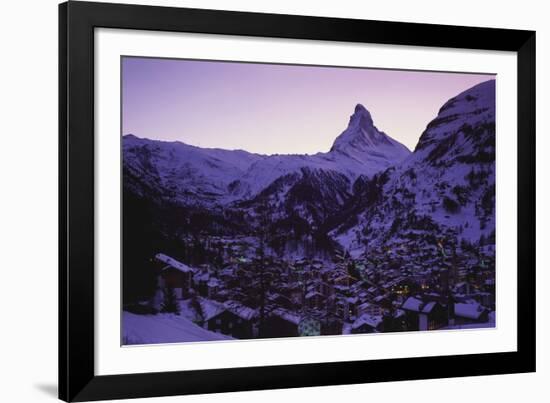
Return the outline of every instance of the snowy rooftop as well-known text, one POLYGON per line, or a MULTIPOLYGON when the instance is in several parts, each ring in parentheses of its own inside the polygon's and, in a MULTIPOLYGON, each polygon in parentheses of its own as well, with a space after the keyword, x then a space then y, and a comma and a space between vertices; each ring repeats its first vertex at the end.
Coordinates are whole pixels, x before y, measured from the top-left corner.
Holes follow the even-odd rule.
POLYGON ((220 280, 216 278, 210 278, 208 281, 207 285, 210 287, 219 287, 223 286, 223 282, 220 280))
POLYGON ((402 309, 414 311, 419 312, 423 304, 423 301, 414 297, 410 297, 402 304, 402 309))
POLYGON ((432 302, 434 301, 426 303, 422 309, 423 314, 424 313, 428 313, 431 312, 434 307, 436 306, 436 302, 432 302))
POLYGON ((358 307, 358 309, 364 309, 368 308, 373 305, 369 302, 365 302, 361 304, 358 307))
POLYGON ((227 309, 234 314, 245 320, 250 320, 256 318, 258 314, 257 310, 251 308, 243 305, 235 301, 226 301, 224 304, 227 309))
POLYGON ((299 316, 281 308, 276 308, 272 313, 276 316, 277 316, 289 322, 293 323, 297 325, 300 323, 300 318, 299 316))
POLYGON ((322 297, 323 295, 315 290, 311 290, 313 291, 309 291, 305 296, 306 299, 308 299, 312 298, 316 296, 320 296, 322 297))
POLYGON ((199 282, 201 281, 205 282, 209 281, 210 277, 210 274, 207 272, 198 272, 194 274, 193 279, 195 282, 199 282))
POLYGON ((223 304, 204 298, 200 298, 200 304, 203 315, 203 320, 207 321, 218 315, 227 309, 223 304))
POLYGON ((477 303, 456 303, 455 306, 455 315, 461 317, 472 319, 478 319, 486 310, 484 307, 477 303))
POLYGON ((363 314, 352 324, 352 329, 356 329, 360 327, 365 324, 366 324, 371 327, 376 328, 382 321, 382 317, 378 315, 374 316, 375 315, 363 314))
POLYGON ((375 303, 376 302, 379 302, 383 300, 385 297, 385 295, 380 295, 374 298, 375 303))
MULTIPOLYGON (((192 268, 162 253, 158 253, 155 257, 155 259, 163 263, 164 263, 170 267, 178 270, 185 273, 189 272, 193 272, 192 268)), ((166 268, 162 269, 165 270, 166 268)))
POLYGON ((430 313, 437 304, 437 302, 433 301, 426 302, 414 297, 410 297, 402 304, 401 309, 418 312, 426 313, 430 313))
POLYGON ((399 318, 405 315, 405 311, 401 310, 402 309, 397 309, 395 312, 394 316, 395 318, 399 318))

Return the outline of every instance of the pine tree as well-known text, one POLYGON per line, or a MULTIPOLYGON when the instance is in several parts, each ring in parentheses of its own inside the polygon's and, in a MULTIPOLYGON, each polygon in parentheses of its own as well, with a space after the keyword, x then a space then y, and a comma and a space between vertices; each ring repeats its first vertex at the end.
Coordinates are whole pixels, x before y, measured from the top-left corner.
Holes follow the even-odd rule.
POLYGON ((175 292, 173 288, 166 287, 164 290, 164 297, 161 309, 161 312, 166 313, 174 313, 179 315, 180 309, 176 296, 175 292))
POLYGON ((198 318, 198 321, 201 325, 204 321, 204 316, 205 316, 198 296, 194 293, 191 298, 190 302, 190 306, 193 308, 196 313, 198 318))

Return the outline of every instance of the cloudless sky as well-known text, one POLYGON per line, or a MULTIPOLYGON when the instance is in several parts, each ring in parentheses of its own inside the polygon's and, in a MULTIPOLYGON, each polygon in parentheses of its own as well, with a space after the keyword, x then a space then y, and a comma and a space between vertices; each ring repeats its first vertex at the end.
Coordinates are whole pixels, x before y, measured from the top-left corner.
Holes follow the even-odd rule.
POLYGON ((229 149, 240 149, 265 154, 315 153, 328 151, 334 140, 346 127, 356 104, 361 103, 369 110, 376 127, 413 150, 424 128, 433 119, 444 102, 476 84, 494 78, 492 75, 350 68, 244 63, 125 57, 122 66, 122 102, 123 134, 131 133, 139 137, 172 141, 177 140, 191 145, 229 149))

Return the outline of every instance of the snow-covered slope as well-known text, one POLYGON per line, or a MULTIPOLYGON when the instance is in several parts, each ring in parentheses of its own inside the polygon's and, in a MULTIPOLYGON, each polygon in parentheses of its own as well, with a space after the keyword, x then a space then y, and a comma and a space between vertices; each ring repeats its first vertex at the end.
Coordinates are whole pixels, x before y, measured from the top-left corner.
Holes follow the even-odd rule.
POLYGON ((494 236, 495 222, 494 200, 495 196, 495 81, 491 80, 475 86, 451 99, 443 105, 436 118, 429 123, 413 153, 401 163, 369 179, 356 182, 354 196, 347 206, 347 217, 331 234, 346 248, 358 251, 366 244, 377 245, 402 242, 409 237, 420 237, 424 234, 433 237, 464 239, 469 242, 477 242, 481 237, 488 239, 494 236))
POLYGON ((203 341, 228 340, 233 338, 225 335, 216 333, 203 329, 185 317, 172 314, 138 315, 123 310, 123 344, 128 345, 150 344, 161 343, 173 343, 203 341))
POLYGON ((143 195, 149 193, 166 198, 175 198, 182 202, 201 200, 207 202, 219 199, 227 194, 229 185, 235 180, 243 176, 251 165, 265 157, 239 150, 206 149, 192 146, 179 142, 171 142, 157 141, 139 138, 133 135, 125 135, 123 139, 124 177, 125 181, 124 185, 133 192, 143 195))

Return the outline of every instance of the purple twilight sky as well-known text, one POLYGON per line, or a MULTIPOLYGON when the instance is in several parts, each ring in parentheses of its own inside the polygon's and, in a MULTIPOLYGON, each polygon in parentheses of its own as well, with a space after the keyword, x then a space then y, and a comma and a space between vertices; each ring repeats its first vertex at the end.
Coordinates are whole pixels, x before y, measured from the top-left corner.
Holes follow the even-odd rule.
POLYGON ((123 134, 131 133, 139 137, 172 141, 178 140, 191 145, 229 149, 240 149, 263 154, 315 153, 328 151, 334 140, 346 127, 356 104, 361 103, 369 110, 377 127, 412 150, 423 130, 445 101, 476 84, 491 79, 494 75, 424 72, 354 68, 343 68, 200 61, 125 57, 122 62, 123 118, 123 134))

